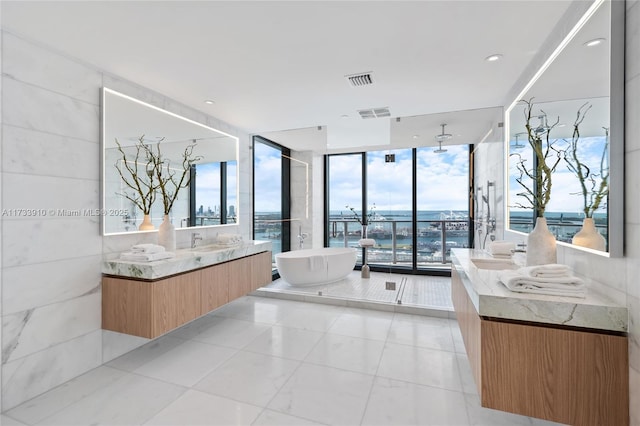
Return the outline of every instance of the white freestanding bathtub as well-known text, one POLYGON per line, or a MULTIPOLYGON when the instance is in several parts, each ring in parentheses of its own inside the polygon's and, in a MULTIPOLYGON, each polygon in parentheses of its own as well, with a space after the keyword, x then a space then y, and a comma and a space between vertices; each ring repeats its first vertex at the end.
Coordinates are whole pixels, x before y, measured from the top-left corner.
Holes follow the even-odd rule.
POLYGON ((275 257, 277 269, 281 277, 288 283, 293 286, 310 286, 329 283, 345 278, 353 270, 356 263, 357 255, 357 249, 344 247, 329 247, 331 248, 308 249, 298 250, 276 254, 275 257))

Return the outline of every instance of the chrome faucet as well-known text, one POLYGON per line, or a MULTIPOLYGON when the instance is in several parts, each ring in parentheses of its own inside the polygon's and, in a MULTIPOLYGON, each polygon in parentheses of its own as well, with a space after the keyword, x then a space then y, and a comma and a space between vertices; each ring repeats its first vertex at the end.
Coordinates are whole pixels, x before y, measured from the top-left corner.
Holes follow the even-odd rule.
POLYGON ((297 236, 299 243, 299 249, 303 249, 304 243, 304 239, 308 237, 308 234, 306 233, 302 233, 301 229, 301 225, 299 228, 299 233, 297 236))
POLYGON ((198 240, 202 240, 202 238, 199 233, 193 232, 191 235, 191 247, 192 249, 196 247, 196 241, 198 240))

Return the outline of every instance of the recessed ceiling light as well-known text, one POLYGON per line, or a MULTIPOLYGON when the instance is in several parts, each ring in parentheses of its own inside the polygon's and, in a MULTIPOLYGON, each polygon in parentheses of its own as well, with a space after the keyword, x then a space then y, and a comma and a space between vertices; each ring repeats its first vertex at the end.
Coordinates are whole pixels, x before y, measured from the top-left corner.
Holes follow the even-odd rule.
POLYGON ((413 139, 417 139, 420 137, 418 136, 420 135, 416 134, 412 136, 413 139))
POLYGON ((349 115, 345 114, 343 114, 339 117, 342 119, 345 119, 349 118, 349 115))
POLYGON ((588 47, 593 47, 601 44, 606 40, 603 38, 598 38, 587 41, 583 44, 588 47))
POLYGON ((208 99, 203 102, 206 104, 211 105, 215 104, 215 101, 208 99))
POLYGON ((492 62, 493 62, 497 61, 501 59, 503 55, 499 54, 493 54, 485 58, 485 61, 492 62))

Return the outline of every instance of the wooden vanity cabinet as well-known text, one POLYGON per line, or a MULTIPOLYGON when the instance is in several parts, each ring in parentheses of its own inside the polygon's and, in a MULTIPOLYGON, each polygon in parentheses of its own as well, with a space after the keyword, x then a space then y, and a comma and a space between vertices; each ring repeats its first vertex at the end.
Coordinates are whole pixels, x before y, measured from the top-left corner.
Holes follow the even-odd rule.
POLYGON ((629 396, 628 343, 625 335, 596 330, 586 330, 529 322, 501 320, 479 316, 465 288, 458 271, 452 267, 452 299, 482 406, 495 409, 572 425, 629 425, 629 396))
POLYGON ((102 278, 102 329, 149 338, 154 338, 166 333, 235 299, 271 282, 271 252, 264 252, 157 280, 144 280, 106 275, 102 278))
POLYGON ((200 275, 199 279, 200 283, 200 308, 199 315, 204 315, 213 310, 231 301, 229 296, 230 278, 230 266, 232 262, 225 262, 225 263, 205 268, 197 271, 200 275))

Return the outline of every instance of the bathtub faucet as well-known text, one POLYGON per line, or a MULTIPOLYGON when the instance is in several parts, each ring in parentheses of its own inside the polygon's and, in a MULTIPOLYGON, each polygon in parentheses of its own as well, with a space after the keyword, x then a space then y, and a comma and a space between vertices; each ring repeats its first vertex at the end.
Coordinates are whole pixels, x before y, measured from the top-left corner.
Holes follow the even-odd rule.
POLYGON ((301 227, 299 227, 299 233, 297 236, 299 243, 299 249, 303 249, 304 247, 304 240, 308 237, 308 233, 302 233, 301 227))

